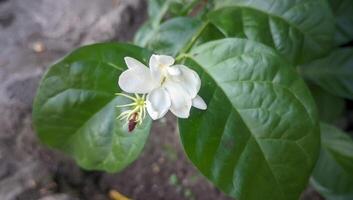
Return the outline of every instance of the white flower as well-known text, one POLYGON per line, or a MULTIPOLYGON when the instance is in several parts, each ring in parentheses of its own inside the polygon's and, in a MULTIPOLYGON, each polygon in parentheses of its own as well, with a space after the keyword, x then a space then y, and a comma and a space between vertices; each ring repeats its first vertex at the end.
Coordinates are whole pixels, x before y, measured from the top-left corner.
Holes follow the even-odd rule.
POLYGON ((148 94, 146 103, 147 110, 152 119, 156 120, 163 117, 169 110, 179 118, 188 118, 190 113, 191 106, 201 109, 206 109, 207 106, 201 97, 196 94, 200 91, 201 82, 200 78, 196 72, 183 65, 173 65, 175 61, 172 57, 163 55, 152 55, 149 62, 149 68, 134 58, 129 57, 125 57, 125 61, 128 67, 128 69, 121 74, 119 78, 119 85, 122 90, 128 93, 148 94))

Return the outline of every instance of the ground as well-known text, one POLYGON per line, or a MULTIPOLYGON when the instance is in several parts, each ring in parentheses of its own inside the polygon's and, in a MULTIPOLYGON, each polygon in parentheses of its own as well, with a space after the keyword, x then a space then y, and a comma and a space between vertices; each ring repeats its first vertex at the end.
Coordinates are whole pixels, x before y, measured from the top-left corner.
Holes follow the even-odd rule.
MULTIPOLYGON (((86 44, 103 41, 129 41, 138 27, 146 19, 146 2, 141 0, 0 0, 0 141, 0 200, 71 200, 75 199, 100 200, 109 199, 109 191, 114 190, 133 199, 147 199, 190 200, 194 199, 211 200, 218 200, 229 199, 211 185, 203 176, 198 173, 186 157, 181 147, 174 117, 170 115, 166 118, 155 123, 152 129, 150 138, 141 157, 130 166, 120 173, 112 174, 82 170, 69 158, 61 153, 47 148, 39 142, 32 128, 31 113, 32 102, 41 76, 50 64, 76 47, 86 44)), ((306 199, 319 198, 311 188, 302 198, 306 199)))

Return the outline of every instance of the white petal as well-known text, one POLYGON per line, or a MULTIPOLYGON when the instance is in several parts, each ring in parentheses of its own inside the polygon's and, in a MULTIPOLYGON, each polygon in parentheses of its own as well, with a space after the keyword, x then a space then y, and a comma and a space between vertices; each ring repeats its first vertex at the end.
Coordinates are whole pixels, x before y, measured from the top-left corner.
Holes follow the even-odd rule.
POLYGON ((139 61, 131 57, 124 57, 125 62, 127 66, 129 69, 140 68, 147 68, 146 66, 139 61))
POLYGON ((162 88, 156 88, 158 89, 154 89, 151 93, 148 94, 147 99, 147 110, 152 119, 155 120, 163 117, 168 111, 171 105, 171 101, 169 96, 167 92, 162 88))
POLYGON ((150 58, 149 62, 149 66, 152 70, 152 68, 157 68, 159 66, 159 62, 158 55, 153 54, 150 58))
POLYGON ((207 108, 207 106, 203 99, 199 96, 198 95, 193 99, 192 100, 192 106, 196 107, 197 108, 202 110, 206 110, 207 108))
POLYGON ((159 57, 159 62, 160 64, 165 66, 169 66, 173 65, 175 61, 173 57, 165 55, 161 55, 157 56, 159 57))
POLYGON ((167 69, 167 67, 168 67, 174 64, 175 61, 173 57, 164 55, 152 55, 149 62, 149 66, 154 77, 159 77, 165 73, 163 71, 167 69))
POLYGON ((157 55, 153 54, 150 59, 150 62, 149 63, 150 67, 156 67, 167 66, 165 67, 173 65, 175 61, 173 57, 165 55, 157 55))
POLYGON ((160 65, 159 62, 158 55, 154 55, 154 53, 150 58, 149 62, 149 66, 151 73, 154 78, 159 80, 160 82, 162 78, 162 71, 161 67, 158 66, 160 65))
POLYGON ((167 67, 168 74, 172 76, 179 76, 181 74, 181 70, 179 68, 175 67, 167 67))
POLYGON ((173 81, 169 80, 165 82, 164 86, 168 93, 170 97, 171 101, 171 105, 170 109, 173 114, 180 118, 188 118, 190 114, 190 110, 192 105, 192 101, 190 96, 181 85, 173 81))
POLYGON ((125 71, 120 75, 118 83, 121 89, 126 92, 129 93, 139 93, 141 94, 148 93, 154 89, 157 85, 156 81, 153 79, 147 67, 143 68, 137 68, 129 69, 125 71))
POLYGON ((173 79, 182 85, 183 88, 188 92, 191 97, 191 98, 195 98, 200 89, 201 85, 201 80, 197 73, 193 70, 183 65, 176 65, 171 67, 178 68, 181 72, 182 73, 178 76, 174 76, 173 79))

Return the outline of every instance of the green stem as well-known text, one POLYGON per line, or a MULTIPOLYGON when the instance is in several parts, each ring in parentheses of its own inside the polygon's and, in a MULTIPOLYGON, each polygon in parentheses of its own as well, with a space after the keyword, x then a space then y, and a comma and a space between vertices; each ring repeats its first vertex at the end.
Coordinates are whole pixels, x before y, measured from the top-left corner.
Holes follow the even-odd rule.
POLYGON ((180 53, 175 59, 176 62, 178 63, 183 59, 189 56, 187 55, 189 54, 184 53, 180 53))

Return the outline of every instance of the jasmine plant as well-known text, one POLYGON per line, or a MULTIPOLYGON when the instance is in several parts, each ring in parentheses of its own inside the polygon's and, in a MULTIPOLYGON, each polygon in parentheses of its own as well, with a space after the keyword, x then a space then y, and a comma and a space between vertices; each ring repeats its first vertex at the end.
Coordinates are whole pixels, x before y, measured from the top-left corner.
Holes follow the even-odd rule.
POLYGON ((351 43, 353 39, 353 1, 347 0, 149 0, 149 18, 136 34, 133 43, 110 42, 94 44, 78 48, 48 68, 42 79, 35 99, 33 113, 34 126, 41 141, 50 147, 61 150, 70 156, 84 169, 118 173, 138 158, 149 135, 152 121, 162 118, 169 110, 177 117, 181 143, 189 159, 203 175, 226 194, 240 200, 296 200, 309 183, 327 199, 353 199, 353 142, 351 137, 336 125, 337 119, 342 119, 346 101, 353 100, 353 51, 351 43))

